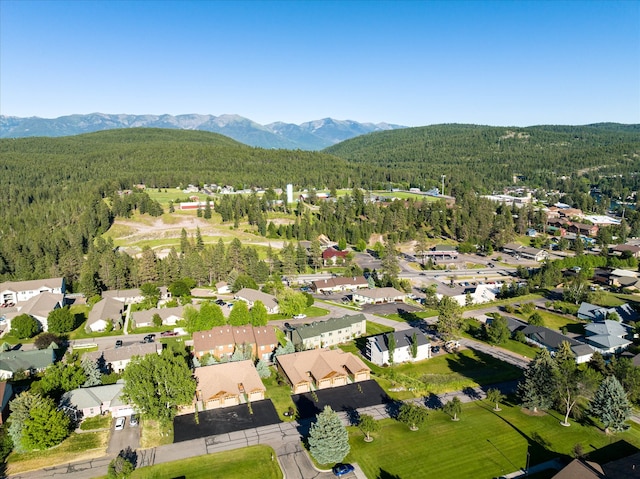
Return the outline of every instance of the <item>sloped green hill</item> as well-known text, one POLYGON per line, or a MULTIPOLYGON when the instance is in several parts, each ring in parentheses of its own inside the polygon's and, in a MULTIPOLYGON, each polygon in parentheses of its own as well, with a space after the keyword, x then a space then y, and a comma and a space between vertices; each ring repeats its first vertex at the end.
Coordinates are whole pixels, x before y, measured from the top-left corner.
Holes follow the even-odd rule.
POLYGON ((371 167, 383 167, 390 182, 408 180, 415 186, 436 186, 443 174, 457 183, 467 184, 481 190, 500 187, 511 182, 514 175, 523 175, 527 183, 533 186, 553 186, 558 177, 565 175, 569 176, 596 170, 601 174, 607 174, 639 171, 640 137, 640 125, 619 125, 611 123, 585 126, 494 127, 456 124, 440 125, 372 133, 351 139, 328 148, 323 151, 340 157, 356 165, 366 164, 371 167))

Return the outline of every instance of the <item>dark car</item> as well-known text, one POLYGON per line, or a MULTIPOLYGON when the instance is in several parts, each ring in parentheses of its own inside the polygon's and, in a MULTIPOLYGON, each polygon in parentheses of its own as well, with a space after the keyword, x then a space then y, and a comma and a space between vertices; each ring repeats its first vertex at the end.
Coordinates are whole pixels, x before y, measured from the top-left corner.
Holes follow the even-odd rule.
POLYGON ((336 464, 332 469, 332 471, 334 475, 339 477, 347 474, 354 471, 354 467, 350 464, 336 464))
POLYGON ((116 340, 115 345, 115 347, 116 349, 122 347, 123 345, 123 341, 121 340, 116 340))
POLYGON ((439 346, 435 346, 432 348, 432 352, 434 353, 438 353, 440 351, 440 347, 439 346))
POLYGON ((290 323, 286 322, 285 321, 284 326, 285 328, 289 330, 293 330, 294 329, 290 323))
POLYGON ((161 337, 170 337, 178 335, 178 333, 174 331, 165 331, 161 333, 161 337))
POLYGON ((225 301, 220 299, 219 299, 215 301, 215 305, 216 304, 220 306, 224 306, 225 305, 225 301))
POLYGON ((149 334, 145 336, 142 341, 144 343, 149 343, 154 342, 155 338, 155 334, 149 334))

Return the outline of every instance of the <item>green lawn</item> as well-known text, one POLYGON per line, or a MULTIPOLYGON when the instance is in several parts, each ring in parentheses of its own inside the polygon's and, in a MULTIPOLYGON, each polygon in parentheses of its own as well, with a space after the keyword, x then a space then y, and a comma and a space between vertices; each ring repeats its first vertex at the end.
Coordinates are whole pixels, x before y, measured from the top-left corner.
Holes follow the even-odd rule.
POLYGON ((208 479, 212 477, 230 479, 278 479, 284 477, 277 461, 272 459, 274 452, 272 448, 267 446, 258 445, 245 448, 200 456, 138 469, 129 477, 133 479, 151 478, 156 479, 171 479, 175 478, 194 479, 208 479))
POLYGON ((477 479, 498 477, 526 466, 527 452, 530 452, 530 464, 534 465, 560 455, 569 455, 574 445, 580 442, 593 460, 600 456, 611 460, 628 454, 630 449, 624 441, 640 448, 640 429, 635 423, 628 432, 612 436, 608 436, 593 427, 573 423, 569 428, 560 426, 560 414, 556 413, 537 417, 528 416, 518 407, 502 405, 503 411, 494 414, 489 405, 481 401, 463 405, 460 422, 452 422, 448 416, 439 411, 431 411, 427 423, 416 432, 409 431, 406 425, 390 419, 381 421, 382 430, 374 434, 375 440, 371 443, 364 443, 362 432, 356 428, 349 428, 351 451, 345 460, 358 463, 367 477, 407 478, 412 477, 436 477, 440 479, 473 478, 477 479), (607 446, 607 450, 593 451, 607 446))
POLYGON ((96 416, 88 418, 82 421, 80 428, 81 430, 86 431, 98 429, 109 428, 112 417, 109 415, 105 416, 96 416))
MULTIPOLYGON (((536 312, 542 316, 545 327, 558 331, 565 327, 571 332, 578 333, 584 333, 584 329, 583 324, 585 323, 574 318, 563 315, 541 310, 536 310, 536 312)), ((525 321, 528 321, 528 315, 516 314, 513 315, 525 321)))
POLYGON ((286 417, 282 414, 290 408, 290 407, 295 409, 293 402, 291 399, 291 387, 286 382, 281 385, 278 384, 276 376, 275 368, 271 367, 272 373, 271 377, 261 379, 266 389, 266 397, 272 401, 280 417, 284 421, 289 421, 293 419, 292 417, 286 417))
POLYGON ((519 378, 523 372, 518 368, 505 363, 483 353, 470 349, 466 349, 454 354, 444 353, 427 360, 399 365, 392 368, 385 368, 382 374, 392 380, 409 387, 421 388, 416 393, 431 393, 438 394, 451 391, 461 390, 468 387, 476 387, 480 385, 487 385, 519 378))

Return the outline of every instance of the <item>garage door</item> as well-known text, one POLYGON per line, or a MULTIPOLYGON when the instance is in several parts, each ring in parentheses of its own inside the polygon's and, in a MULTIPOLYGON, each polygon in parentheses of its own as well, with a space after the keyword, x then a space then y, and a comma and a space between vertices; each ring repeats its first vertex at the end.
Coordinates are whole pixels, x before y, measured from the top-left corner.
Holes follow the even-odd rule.
POLYGON ((126 417, 135 414, 135 410, 132 408, 123 408, 116 410, 112 410, 112 416, 117 418, 118 417, 126 417))

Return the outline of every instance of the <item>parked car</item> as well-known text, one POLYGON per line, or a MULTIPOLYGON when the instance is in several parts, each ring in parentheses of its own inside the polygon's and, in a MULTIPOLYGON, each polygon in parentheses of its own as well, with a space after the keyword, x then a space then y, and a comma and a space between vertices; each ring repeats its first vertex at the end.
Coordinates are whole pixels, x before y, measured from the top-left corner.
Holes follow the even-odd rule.
POLYGON ((145 336, 142 341, 144 343, 149 343, 154 342, 155 338, 155 334, 149 334, 145 336))
POLYGON ((223 306, 225 305, 225 301, 220 299, 219 299, 215 301, 215 305, 216 304, 219 306, 223 306))
POLYGON ((137 426, 138 424, 138 415, 135 415, 135 414, 130 417, 130 426, 133 427, 137 426))
POLYGON ((285 328, 289 330, 293 330, 294 329, 290 323, 286 322, 285 321, 284 326, 285 328))
POLYGON ((332 469, 333 474, 338 477, 342 476, 354 471, 354 467, 350 464, 336 464, 332 469))
POLYGON ((116 340, 115 345, 115 347, 116 349, 122 347, 123 345, 123 341, 121 340, 116 340))
POLYGON ((174 331, 165 331, 161 333, 161 337, 170 337, 178 335, 178 333, 174 331))
POLYGON ((124 429, 125 423, 125 418, 123 417, 119 417, 116 419, 115 426, 115 431, 119 431, 124 429))
POLYGON ((438 353, 440 350, 440 346, 435 346, 432 348, 432 352, 434 353, 438 353))
POLYGON ((293 316, 293 319, 305 319, 307 317, 306 314, 298 314, 293 316))

